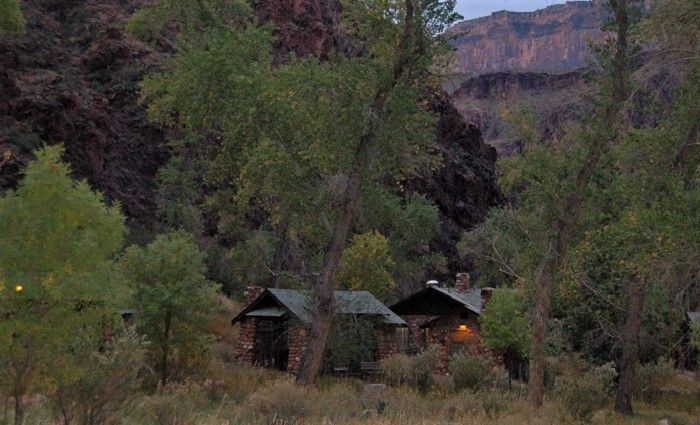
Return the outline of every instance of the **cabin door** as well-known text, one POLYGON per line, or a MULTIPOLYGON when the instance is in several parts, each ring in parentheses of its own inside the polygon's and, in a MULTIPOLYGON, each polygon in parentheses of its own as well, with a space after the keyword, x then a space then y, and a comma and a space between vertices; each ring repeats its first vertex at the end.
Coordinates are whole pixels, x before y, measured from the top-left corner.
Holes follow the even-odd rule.
POLYGON ((281 320, 262 320, 258 323, 255 344, 254 357, 255 363, 262 366, 286 371, 287 367, 289 350, 288 345, 288 322, 281 320))

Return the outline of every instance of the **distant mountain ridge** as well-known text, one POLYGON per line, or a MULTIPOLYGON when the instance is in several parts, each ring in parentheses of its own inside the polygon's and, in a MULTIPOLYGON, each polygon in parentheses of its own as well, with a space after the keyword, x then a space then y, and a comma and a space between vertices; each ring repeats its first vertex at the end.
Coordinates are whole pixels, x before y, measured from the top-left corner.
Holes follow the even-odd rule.
POLYGON ((489 16, 463 21, 452 26, 447 32, 451 37, 451 44, 457 49, 457 60, 455 72, 472 76, 497 72, 539 72, 556 73, 569 72, 585 66, 590 56, 588 45, 589 41, 598 42, 604 38, 605 34, 601 29, 605 15, 602 7, 595 2, 583 1, 570 1, 564 4, 553 5, 533 12, 515 12, 503 11, 495 12, 489 16))

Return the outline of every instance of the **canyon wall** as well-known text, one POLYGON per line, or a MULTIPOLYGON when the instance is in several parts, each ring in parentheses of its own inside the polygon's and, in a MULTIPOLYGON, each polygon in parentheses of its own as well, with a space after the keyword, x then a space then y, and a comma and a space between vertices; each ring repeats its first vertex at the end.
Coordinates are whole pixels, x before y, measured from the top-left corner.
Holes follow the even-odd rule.
POLYGON ((564 4, 551 6, 532 12, 513 12, 501 11, 485 17, 460 22, 449 29, 448 33, 457 52, 455 72, 472 76, 487 73, 507 71, 512 72, 568 72, 585 66, 590 54, 588 47, 589 41, 598 42, 605 36, 601 29, 604 18, 604 10, 595 3, 586 1, 571 1, 564 4))

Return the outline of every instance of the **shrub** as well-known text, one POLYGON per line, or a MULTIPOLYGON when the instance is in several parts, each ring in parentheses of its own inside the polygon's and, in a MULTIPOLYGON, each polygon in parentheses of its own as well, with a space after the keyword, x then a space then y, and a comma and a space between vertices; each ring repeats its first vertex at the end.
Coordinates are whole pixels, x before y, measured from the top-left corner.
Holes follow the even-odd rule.
POLYGON ((189 382, 184 383, 171 383, 161 388, 155 394, 142 398, 138 404, 123 419, 123 423, 128 424, 179 425, 196 423, 195 419, 211 405, 206 389, 200 385, 189 382))
POLYGON ((295 421, 309 415, 317 396, 314 390, 296 384, 291 380, 285 379, 270 382, 251 395, 246 401, 244 411, 263 418, 269 420, 295 421))
POLYGON ((660 397, 662 388, 668 384, 676 374, 676 371, 672 361, 666 358, 660 358, 655 362, 651 362, 643 365, 639 365, 637 371, 637 376, 635 388, 635 395, 650 403, 656 402, 660 397))
POLYGON ((83 371, 79 380, 68 386, 59 385, 55 394, 52 398, 54 407, 65 422, 70 422, 70 417, 75 416, 81 424, 89 425, 106 423, 118 412, 121 407, 138 396, 141 383, 140 373, 144 367, 145 343, 141 337, 132 329, 128 329, 108 345, 104 351, 92 353, 84 359, 81 367, 83 371))
POLYGON ((425 350, 412 358, 411 375, 412 384, 418 388, 424 390, 430 386, 432 374, 439 368, 441 357, 441 350, 439 346, 435 345, 431 345, 425 350))
POLYGON ((407 355, 399 353, 384 358, 381 362, 382 373, 387 384, 395 386, 409 384, 411 378, 412 358, 407 355))
POLYGON ((568 413, 576 419, 581 420, 589 420, 597 410, 605 406, 612 392, 613 382, 616 375, 613 363, 607 363, 601 366, 592 366, 578 358, 574 358, 564 369, 562 374, 556 378, 555 393, 568 413))
POLYGON ((382 360, 382 369, 383 375, 387 383, 391 385, 408 385, 416 387, 423 390, 429 387, 431 382, 431 376, 438 368, 440 364, 440 347, 436 345, 432 345, 422 352, 414 356, 408 356, 404 354, 396 354, 388 357, 382 360))
POLYGON ((363 405, 358 391, 351 383, 343 382, 339 382, 334 385, 321 391, 313 404, 315 415, 323 419, 323 423, 341 423, 353 418, 357 418, 361 416, 363 411, 363 405))
POLYGON ((450 370, 453 375, 455 388, 458 389, 470 389, 477 390, 491 385, 495 377, 493 370, 495 366, 491 358, 484 355, 473 354, 464 352, 453 355, 450 360, 450 370))

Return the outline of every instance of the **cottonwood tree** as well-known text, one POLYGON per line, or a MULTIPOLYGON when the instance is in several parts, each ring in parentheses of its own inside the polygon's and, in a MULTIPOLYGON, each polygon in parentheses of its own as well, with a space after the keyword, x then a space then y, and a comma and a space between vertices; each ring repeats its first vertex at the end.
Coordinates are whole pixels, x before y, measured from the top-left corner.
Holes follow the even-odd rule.
POLYGON ((15 423, 21 424, 24 416, 23 395, 40 392, 52 397, 58 387, 77 382, 86 371, 73 359, 82 353, 97 351, 101 343, 104 328, 118 318, 116 303, 126 296, 125 288, 115 276, 112 259, 122 244, 124 232, 124 218, 118 205, 106 206, 100 193, 93 192, 85 181, 74 181, 69 177, 70 169, 61 159, 63 149, 57 145, 36 152, 37 159, 27 164, 24 177, 16 190, 10 190, 0 198, 0 312, 3 318, 0 322, 0 382, 15 399, 15 423))
POLYGON ((355 291, 364 290, 368 291, 380 300, 384 300, 389 292, 396 286, 390 272, 395 264, 391 256, 388 238, 376 232, 355 235, 343 252, 338 277, 338 283, 341 288, 355 291))
POLYGON ((560 216, 554 221, 554 235, 539 266, 535 283, 538 292, 533 315, 533 328, 529 390, 530 405, 537 410, 542 407, 544 392, 545 343, 553 293, 557 278, 577 227, 587 187, 604 154, 611 144, 620 137, 621 127, 620 113, 630 94, 630 47, 629 42, 630 12, 627 0, 608 0, 613 15, 615 38, 610 43, 609 63, 604 62, 607 80, 602 82, 603 95, 600 99, 600 110, 593 116, 585 157, 574 177, 572 186, 561 202, 560 216))
POLYGON ((527 360, 530 347, 530 323, 526 311, 526 305, 519 293, 514 290, 501 288, 494 290, 488 303, 487 307, 479 319, 481 330, 481 337, 484 345, 498 354, 503 356, 510 373, 515 361, 527 360))
POLYGON ((582 125, 570 129, 564 139, 532 142, 525 146, 524 155, 501 162, 503 176, 500 181, 506 192, 517 193, 517 207, 498 209, 491 214, 485 225, 466 236, 462 246, 495 266, 491 271, 498 270, 527 290, 534 299, 532 322, 532 339, 529 396, 532 407, 538 409, 542 406, 544 391, 544 371, 547 339, 552 300, 566 260, 579 236, 581 215, 590 196, 591 186, 606 153, 622 136, 628 126, 622 114, 631 91, 630 86, 632 45, 629 40, 630 8, 626 0, 610 0, 609 4, 611 11, 614 36, 596 49, 600 73, 593 101, 594 109, 582 125))
POLYGON ((273 67, 272 37, 268 28, 251 22, 230 26, 227 21, 205 25, 205 30, 182 35, 179 53, 157 74, 144 81, 144 98, 154 119, 170 123, 174 116, 189 134, 215 134, 222 140, 207 176, 220 188, 211 201, 219 206, 219 230, 236 230, 245 237, 246 224, 262 216, 269 227, 255 230, 270 235, 259 238, 286 241, 286 246, 295 246, 302 283, 314 288, 313 317, 309 340, 299 380, 312 385, 317 379, 333 316, 333 292, 339 260, 352 232, 362 194, 381 178, 401 179, 431 159, 429 147, 434 143, 433 118, 421 101, 434 57, 440 50, 434 37, 456 18, 453 1, 407 1, 399 2, 343 2, 343 28, 355 41, 358 55, 349 57, 332 53, 325 62, 313 57, 293 58, 273 67))
POLYGON ((120 260, 120 265, 132 288, 137 328, 152 344, 152 359, 160 375, 160 384, 165 385, 176 366, 186 366, 188 361, 201 357, 205 354, 209 337, 207 326, 213 313, 217 286, 206 279, 206 270, 203 253, 199 249, 193 237, 183 232, 174 232, 166 235, 159 235, 147 247, 132 246, 128 248, 120 260))

